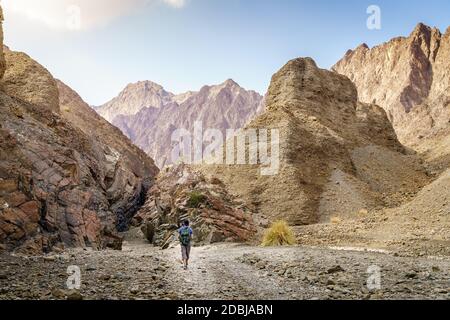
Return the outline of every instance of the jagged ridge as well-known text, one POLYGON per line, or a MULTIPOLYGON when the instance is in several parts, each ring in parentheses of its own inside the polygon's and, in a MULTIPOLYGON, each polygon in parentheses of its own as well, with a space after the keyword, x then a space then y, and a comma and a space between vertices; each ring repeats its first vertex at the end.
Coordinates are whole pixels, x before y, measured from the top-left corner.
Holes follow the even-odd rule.
POLYGON ((450 117, 450 77, 448 73, 450 66, 450 27, 443 36, 438 29, 429 27, 419 23, 412 33, 407 37, 398 37, 386 43, 370 49, 366 45, 362 45, 353 51, 351 50, 334 66, 333 70, 349 77, 355 84, 358 90, 360 100, 365 102, 378 104, 385 109, 392 123, 401 142, 406 145, 422 151, 427 148, 423 146, 430 143, 427 139, 448 128, 450 117))

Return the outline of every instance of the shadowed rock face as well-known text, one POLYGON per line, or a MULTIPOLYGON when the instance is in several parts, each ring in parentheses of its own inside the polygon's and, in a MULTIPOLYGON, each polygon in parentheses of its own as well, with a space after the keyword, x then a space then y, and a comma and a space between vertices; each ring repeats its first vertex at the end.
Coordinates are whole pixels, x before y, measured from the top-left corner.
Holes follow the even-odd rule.
POLYGON ((1 123, 0 136, 1 151, 0 156, 0 203, 2 213, 0 217, 0 241, 12 249, 19 247, 24 251, 31 252, 47 251, 57 245, 105 247, 109 245, 109 240, 103 234, 114 235, 116 218, 110 207, 108 200, 102 187, 101 172, 92 141, 78 129, 68 123, 58 115, 47 109, 23 102, 0 92, 1 123))
POLYGON ((152 160, 130 142, 120 131, 109 124, 88 107, 74 91, 54 79, 47 70, 26 55, 6 50, 6 72, 2 81, 4 90, 0 90, 0 243, 8 249, 29 253, 37 253, 57 247, 72 246, 121 249, 122 240, 117 234, 117 228, 125 228, 141 204, 158 171, 152 160))
POLYGON ((361 45, 357 49, 348 51, 344 58, 333 67, 334 71, 347 76, 354 82, 358 90, 360 100, 367 103, 375 103, 381 106, 387 113, 401 142, 418 150, 423 139, 430 137, 449 127, 450 113, 450 76, 448 71, 450 67, 450 28, 443 36, 438 29, 419 24, 409 36, 396 38, 384 44, 370 49, 365 45, 361 45))
POLYGON ((259 213, 271 220, 285 218, 292 224, 301 225, 327 221, 335 215, 344 218, 353 216, 362 209, 372 209, 381 205, 394 206, 401 202, 403 193, 416 190, 428 181, 417 158, 406 155, 403 147, 397 140, 395 133, 383 110, 379 106, 357 102, 357 89, 348 78, 339 74, 318 68, 311 58, 292 60, 274 75, 267 95, 266 111, 251 122, 246 129, 278 129, 280 133, 280 166, 278 174, 271 176, 261 176, 261 165, 239 165, 203 166, 199 169, 208 177, 216 177, 224 182, 231 194, 239 194, 255 213, 259 213))
POLYGON ((154 158, 159 167, 172 164, 171 157, 172 146, 171 135, 177 129, 185 129, 192 132, 196 121, 200 121, 205 129, 218 129, 225 133, 225 129, 240 129, 251 119, 263 111, 262 96, 255 92, 245 90, 232 80, 228 80, 219 85, 203 87, 199 92, 189 92, 178 95, 174 95, 166 91, 160 86, 148 81, 130 85, 113 100, 97 109, 100 114, 123 131, 133 142, 154 158))
POLYGON ((106 121, 84 102, 79 95, 62 82, 57 80, 60 97, 61 115, 70 123, 90 137, 98 153, 97 157, 102 161, 105 167, 102 177, 108 200, 111 208, 118 217, 117 226, 119 230, 125 230, 134 214, 143 203, 147 192, 159 170, 154 164, 153 160, 137 147, 118 129, 106 121))

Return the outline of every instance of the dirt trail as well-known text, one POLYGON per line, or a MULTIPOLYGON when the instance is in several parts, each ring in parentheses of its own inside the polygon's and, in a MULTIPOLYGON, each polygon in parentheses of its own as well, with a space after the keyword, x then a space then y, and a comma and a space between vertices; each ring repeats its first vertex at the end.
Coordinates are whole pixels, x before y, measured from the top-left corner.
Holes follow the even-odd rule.
POLYGON ((281 299, 284 291, 280 285, 274 278, 268 277, 262 277, 249 265, 244 264, 238 261, 238 260, 249 248, 233 245, 220 245, 216 246, 193 248, 192 263, 190 267, 187 271, 183 270, 179 258, 179 252, 178 248, 169 250, 167 256, 169 264, 174 265, 172 269, 175 281, 172 285, 173 289, 180 294, 180 297, 207 299, 281 299))
POLYGON ((385 253, 334 250, 326 248, 298 247, 280 248, 263 248, 229 244, 193 248, 192 261, 189 271, 183 270, 179 259, 179 248, 162 251, 143 243, 125 243, 124 251, 94 251, 74 250, 46 257, 23 257, 0 255, 0 299, 64 299, 68 297, 88 299, 178 299, 189 300, 212 299, 420 299, 450 299, 450 259, 427 257, 416 258, 400 257, 385 253), (66 288, 67 268, 70 264, 81 268, 82 284, 78 295, 66 288), (376 266, 380 269, 380 290, 369 290, 366 285, 370 275, 367 269, 376 266))

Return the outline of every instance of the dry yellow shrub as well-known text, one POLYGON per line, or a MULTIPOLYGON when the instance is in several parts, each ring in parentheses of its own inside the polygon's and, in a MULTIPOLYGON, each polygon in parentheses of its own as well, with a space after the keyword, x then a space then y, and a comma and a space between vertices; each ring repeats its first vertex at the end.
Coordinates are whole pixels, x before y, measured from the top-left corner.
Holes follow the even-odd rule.
POLYGON ((286 221, 280 220, 273 223, 270 228, 266 231, 262 242, 262 246, 268 247, 272 246, 276 246, 295 245, 296 243, 296 239, 294 233, 286 221))

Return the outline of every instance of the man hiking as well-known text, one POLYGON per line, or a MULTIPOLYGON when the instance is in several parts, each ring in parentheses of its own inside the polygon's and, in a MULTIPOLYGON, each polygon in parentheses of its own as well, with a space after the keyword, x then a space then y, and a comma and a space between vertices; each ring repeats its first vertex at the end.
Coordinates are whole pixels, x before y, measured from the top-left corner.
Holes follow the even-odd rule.
POLYGON ((189 224, 190 224, 188 220, 184 221, 183 226, 178 230, 182 256, 183 266, 184 270, 187 270, 188 268, 189 261, 191 248, 191 242, 193 234, 193 230, 190 228, 189 224))

